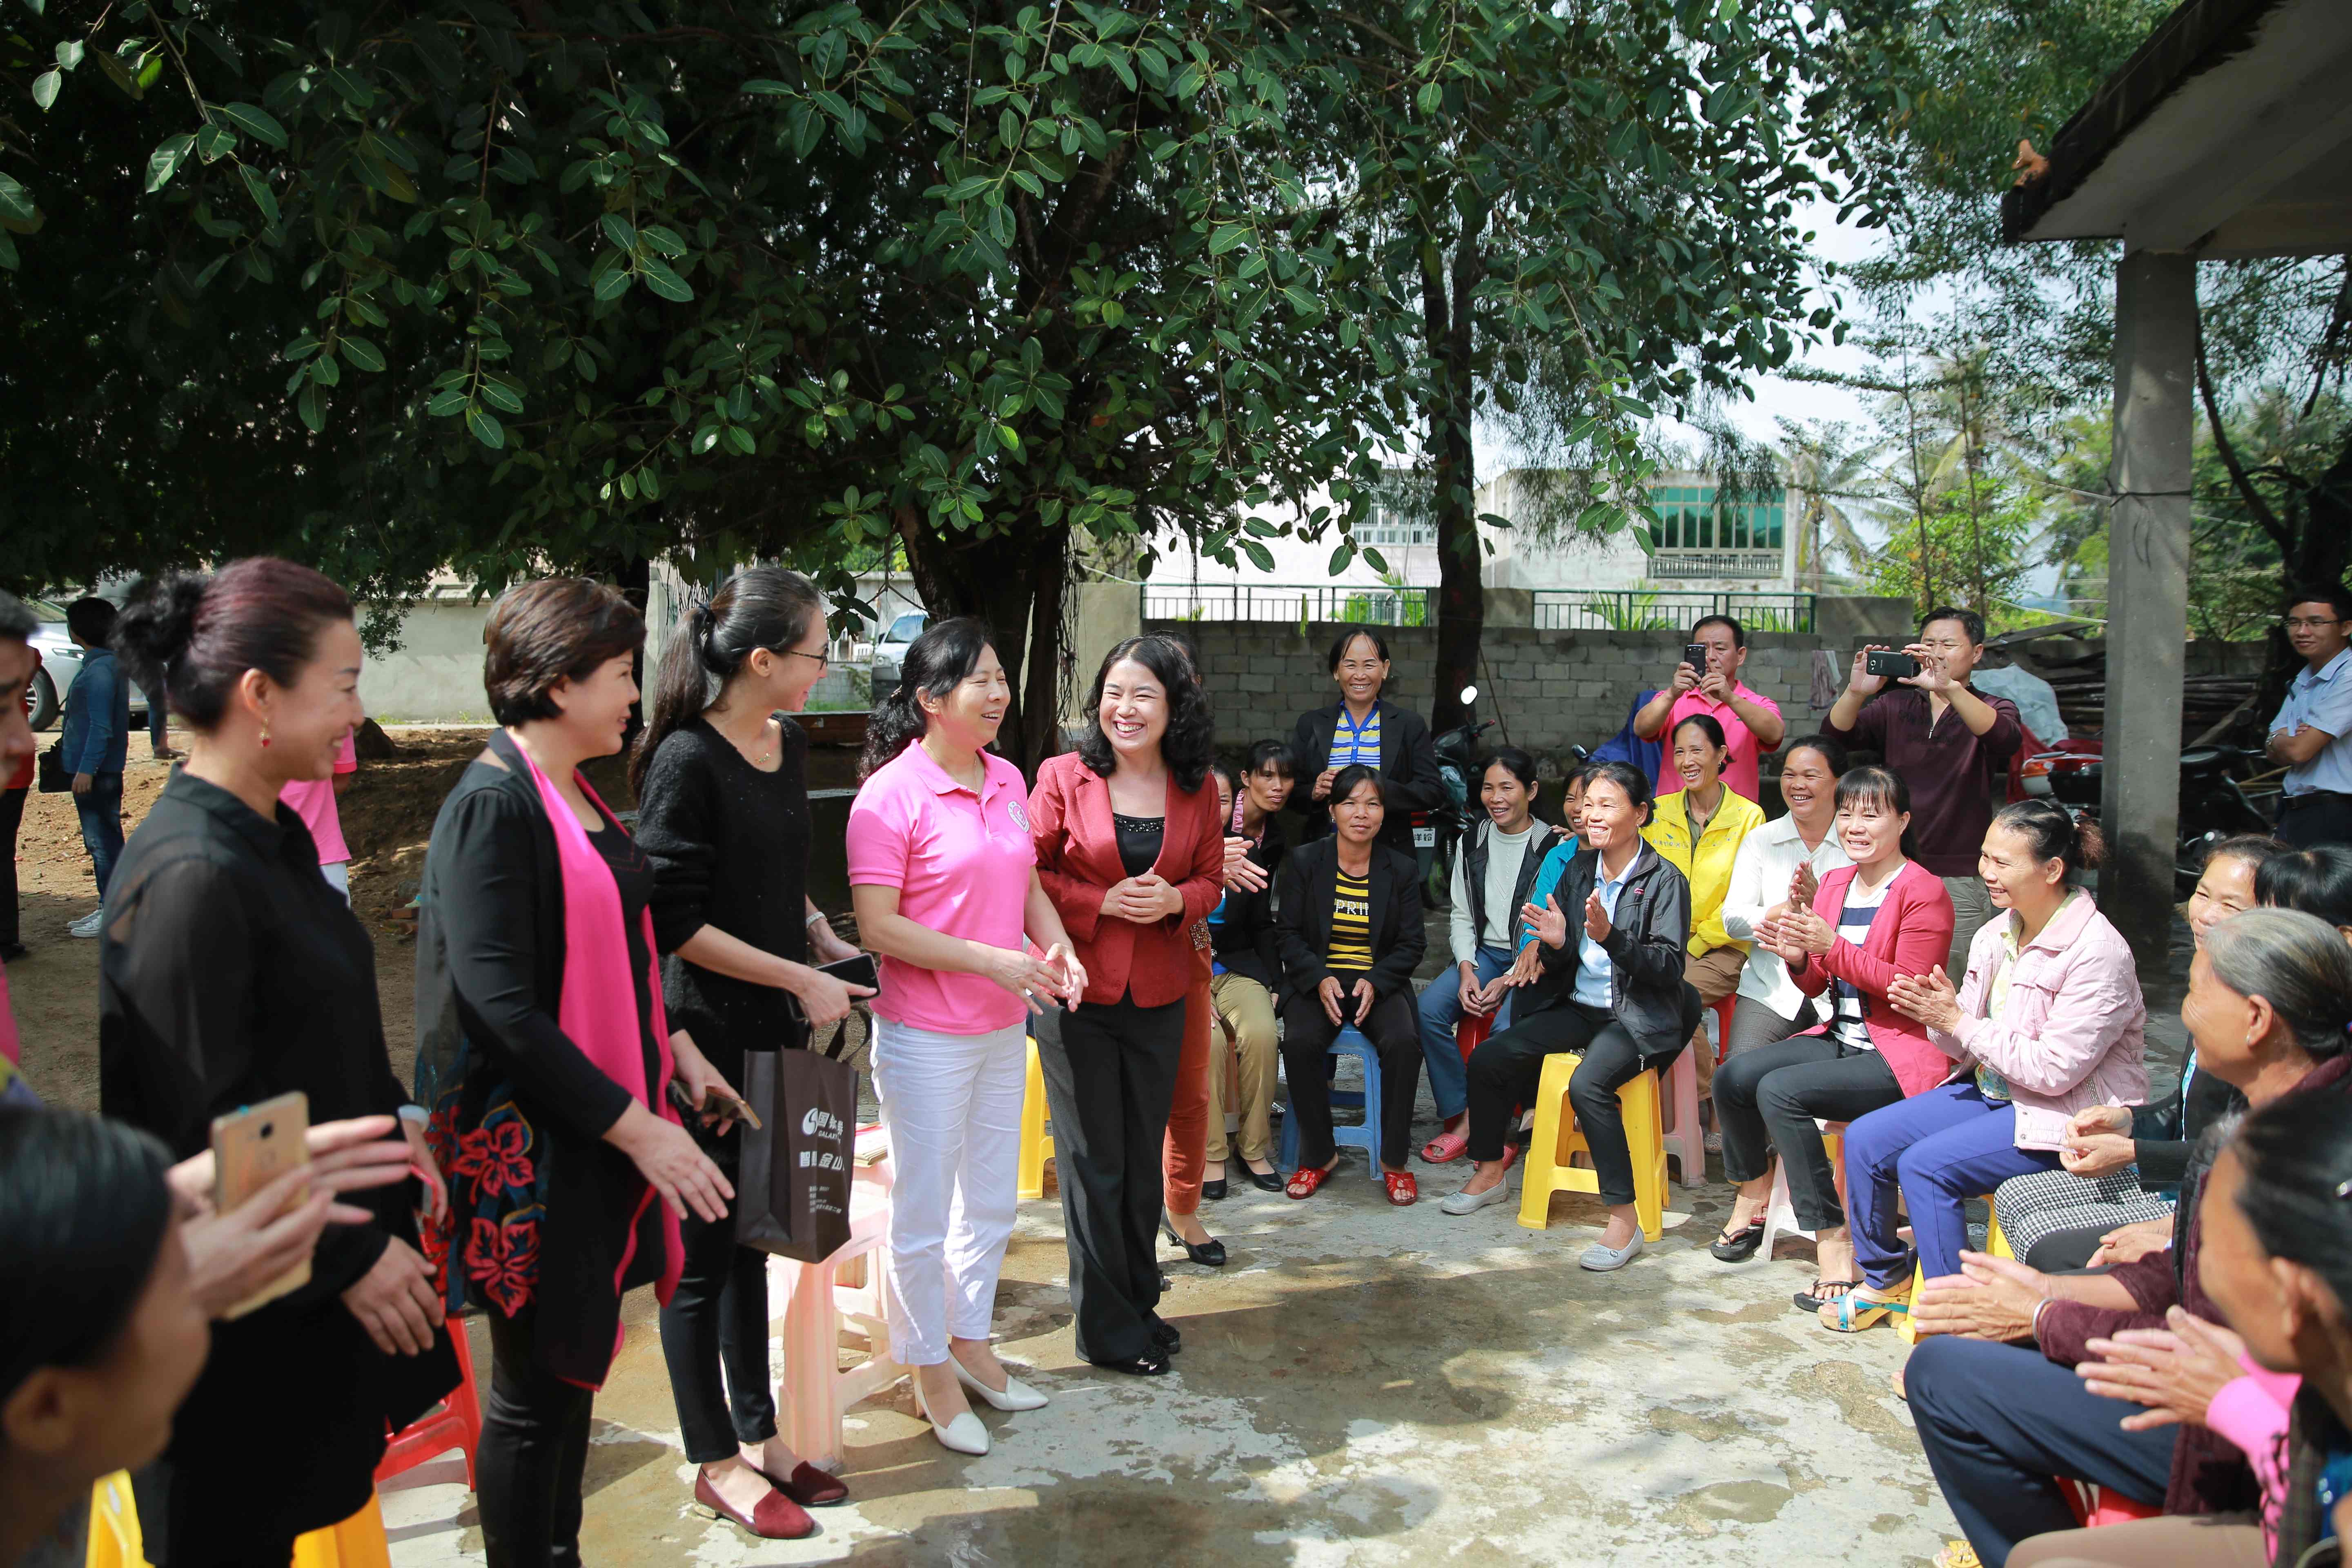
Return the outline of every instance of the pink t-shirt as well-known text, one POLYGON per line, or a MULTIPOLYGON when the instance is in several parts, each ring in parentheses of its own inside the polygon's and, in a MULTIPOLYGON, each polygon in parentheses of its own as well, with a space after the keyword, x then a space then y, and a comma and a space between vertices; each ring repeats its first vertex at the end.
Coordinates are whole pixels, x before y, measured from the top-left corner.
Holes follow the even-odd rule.
MULTIPOLYGON (((292 781, 282 786, 280 799, 302 818, 315 842, 321 866, 348 862, 352 858, 341 828, 337 799, 332 778, 292 781)), ((332 772, 334 775, 346 775, 358 771, 352 736, 347 732, 339 747, 332 772)))
MULTIPOLYGON (((1732 790, 1751 801, 1759 801, 1759 748, 1758 739, 1735 710, 1694 689, 1677 700, 1669 711, 1667 725, 1658 737, 1663 752, 1655 789, 1661 795, 1686 787, 1673 761, 1673 728, 1693 714, 1711 716, 1722 726, 1729 752, 1729 762, 1720 776, 1732 790)), ((1779 715, 1778 703, 1742 684, 1735 683, 1734 693, 1747 702, 1779 715)))
MULTIPOLYGON (((846 836, 849 882, 899 889, 899 913, 935 931, 1004 949, 1024 944, 1025 908, 1035 862, 1022 774, 1010 761, 982 752, 985 776, 980 798, 958 784, 916 742, 866 780, 850 810, 846 836)), ((1023 1001, 981 975, 932 971, 885 955, 879 962, 875 1015, 908 1026, 959 1036, 992 1032, 1024 1021, 1027 1013, 1023 1001)))

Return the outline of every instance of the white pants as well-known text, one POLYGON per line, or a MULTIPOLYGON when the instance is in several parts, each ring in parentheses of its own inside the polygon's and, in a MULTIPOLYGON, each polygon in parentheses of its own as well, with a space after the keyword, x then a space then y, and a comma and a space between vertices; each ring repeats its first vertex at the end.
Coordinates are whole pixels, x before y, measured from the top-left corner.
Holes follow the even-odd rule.
POLYGON ((949 1358, 949 1337, 984 1341, 991 1333, 996 1285, 1015 1216, 1020 1128, 1026 1078, 1025 1028, 1018 1024, 983 1035, 952 1035, 915 1028, 877 1017, 874 1021, 873 1077, 894 1168, 890 1226, 891 1355, 903 1365, 934 1365, 949 1358))
POLYGON ((341 895, 346 902, 350 902, 350 892, 348 872, 348 862, 321 863, 321 877, 341 895))

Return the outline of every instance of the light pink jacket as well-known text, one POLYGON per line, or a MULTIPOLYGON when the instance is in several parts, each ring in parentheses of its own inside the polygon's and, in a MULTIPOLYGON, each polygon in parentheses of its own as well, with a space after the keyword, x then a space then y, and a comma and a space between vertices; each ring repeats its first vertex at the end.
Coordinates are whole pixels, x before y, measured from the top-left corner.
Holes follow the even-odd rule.
POLYGON ((2021 1149, 2056 1151, 2073 1113, 2095 1105, 2136 1105, 2146 1101, 2148 1085, 2144 1058, 2146 1009, 2129 945, 2084 893, 2075 896, 2019 954, 2001 1016, 1987 1017, 1987 1001, 2011 915, 2000 912, 1972 938, 1968 972, 1957 996, 1961 1017, 1956 1031, 1929 1031, 1934 1044, 1957 1059, 1953 1079, 1969 1078, 1980 1062, 2008 1080, 2017 1110, 2015 1144, 2021 1149))

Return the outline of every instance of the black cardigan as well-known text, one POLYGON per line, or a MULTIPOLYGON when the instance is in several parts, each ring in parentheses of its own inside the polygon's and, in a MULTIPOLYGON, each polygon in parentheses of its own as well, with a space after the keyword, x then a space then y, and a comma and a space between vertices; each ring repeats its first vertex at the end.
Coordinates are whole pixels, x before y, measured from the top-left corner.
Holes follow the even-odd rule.
MULTIPOLYGON (((1685 1045, 1701 1019, 1697 993, 1683 980, 1690 926, 1689 887, 1682 873, 1643 842, 1629 866, 1610 932, 1601 944, 1611 959, 1612 1007, 1651 1066, 1685 1045)), ((1515 1008, 1520 1021, 1570 998, 1580 965, 1585 902, 1597 885, 1600 851, 1582 847, 1570 860, 1552 896, 1569 921, 1565 946, 1556 949, 1538 939, 1542 973, 1515 1008)))
MULTIPOLYGON (((1214 957, 1229 972, 1255 981, 1276 995, 1283 991, 1283 965, 1273 910, 1274 886, 1271 878, 1267 888, 1253 891, 1229 882, 1225 891, 1222 919, 1210 924, 1214 957)), ((1269 822, 1264 834, 1247 854, 1251 863, 1277 875, 1282 847, 1269 822)))
MULTIPOLYGON (((1328 964, 1333 901, 1338 874, 1338 840, 1331 837, 1299 847, 1285 860, 1278 885, 1277 931, 1285 977, 1293 998, 1313 996, 1330 972, 1328 964)), ((1370 925, 1374 963, 1369 973, 1377 1000, 1403 989, 1410 996, 1412 978, 1426 950, 1417 868, 1412 857, 1375 843, 1368 877, 1370 925)))
POLYGON ((417 1100, 433 1110, 432 1135, 450 1182, 454 1232, 446 1281, 449 1307, 515 1310, 518 1292, 537 1305, 535 1348, 546 1372, 591 1388, 602 1384, 615 1347, 622 1289, 659 1278, 667 1239, 658 1199, 639 1208, 647 1186, 631 1159, 602 1139, 635 1098, 573 1045, 558 1024, 565 955, 564 898, 555 837, 526 762, 504 732, 497 732, 441 806, 427 851, 422 881, 417 959, 417 1100), (638 1216, 626 1279, 616 1283, 634 1215, 638 1216), (488 1261, 502 1265, 483 1280, 474 1268, 488 1261))
MULTIPOLYGON (((1410 855, 1412 851, 1411 813, 1440 806, 1446 799, 1428 725, 1420 716, 1382 698, 1374 703, 1381 728, 1381 774, 1384 783, 1386 815, 1379 841, 1410 855)), ((1300 775, 1286 805, 1307 819, 1307 833, 1311 840, 1329 834, 1328 802, 1311 799, 1313 782, 1326 768, 1344 703, 1336 701, 1329 706, 1307 711, 1296 722, 1293 743, 1300 775)))
MULTIPOLYGON (((311 1123, 395 1111, 407 1100, 392 1070, 381 1021, 373 945, 358 918, 320 875, 316 847, 301 819, 283 804, 267 819, 225 790, 176 769, 115 867, 100 958, 100 1100, 103 1110, 158 1135, 181 1158, 205 1150, 213 1117, 296 1089, 307 1095, 311 1123)), ((373 1267, 393 1237, 415 1246, 415 1184, 408 1181, 344 1197, 375 1215, 371 1225, 328 1227, 315 1247, 310 1284, 236 1321, 215 1324, 205 1369, 174 1417, 165 1501, 147 1521, 152 1554, 245 1556, 236 1543, 292 1536, 343 1519, 366 1502, 389 1424, 403 1426, 457 1384, 457 1371, 445 1334, 421 1357, 382 1353, 339 1296, 373 1267)))

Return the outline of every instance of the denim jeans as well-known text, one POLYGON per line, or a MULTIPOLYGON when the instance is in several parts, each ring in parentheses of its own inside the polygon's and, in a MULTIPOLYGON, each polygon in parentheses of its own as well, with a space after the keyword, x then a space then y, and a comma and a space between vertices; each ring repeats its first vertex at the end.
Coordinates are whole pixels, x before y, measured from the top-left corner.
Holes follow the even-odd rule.
POLYGON ((120 772, 94 773, 89 790, 72 795, 79 822, 83 843, 90 857, 100 899, 103 902, 113 868, 124 845, 121 811, 124 779, 120 772))
MULTIPOLYGON (((1456 1044, 1454 1032, 1462 1013, 1459 990, 1460 965, 1454 963, 1440 973, 1421 994, 1418 1004, 1420 1037, 1435 1107, 1442 1120, 1463 1114, 1467 1106, 1467 1065, 1456 1044)), ((1504 948, 1480 946, 1475 961, 1476 979, 1483 985, 1510 968, 1514 955, 1504 948)), ((1508 1029, 1512 998, 1507 995, 1495 1015, 1491 1034, 1508 1029)))
POLYGON ((1853 1120, 1844 1139, 1848 1217, 1859 1270, 1874 1289, 1884 1290, 1904 1282, 1914 1268, 1912 1254, 1896 1237, 1898 1192, 1913 1226, 1917 1263, 1927 1279, 1958 1274, 1967 1239, 1965 1205, 1969 1197, 1991 1194, 2004 1180, 2059 1167, 2056 1154, 2016 1148, 2014 1106, 1988 1100, 1971 1082, 1943 1084, 1853 1120))

